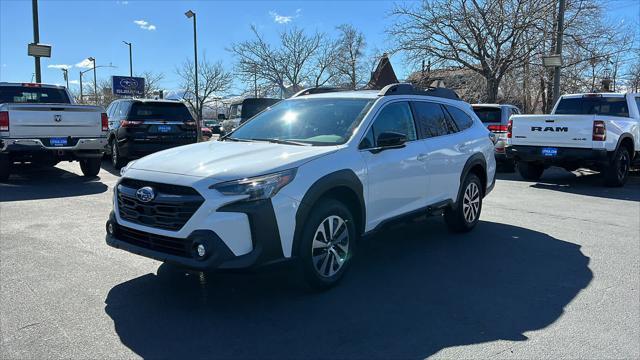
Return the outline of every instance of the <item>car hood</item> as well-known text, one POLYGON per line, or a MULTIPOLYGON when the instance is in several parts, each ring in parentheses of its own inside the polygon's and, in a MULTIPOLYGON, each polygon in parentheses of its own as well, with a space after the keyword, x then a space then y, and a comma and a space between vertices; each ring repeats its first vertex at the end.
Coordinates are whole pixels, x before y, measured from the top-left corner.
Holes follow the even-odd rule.
POLYGON ((131 169, 159 172, 198 177, 205 177, 218 179, 223 181, 256 176, 296 167, 313 159, 338 150, 339 146, 304 146, 277 144, 265 142, 252 142, 208 141, 165 150, 142 158, 131 165, 131 169))

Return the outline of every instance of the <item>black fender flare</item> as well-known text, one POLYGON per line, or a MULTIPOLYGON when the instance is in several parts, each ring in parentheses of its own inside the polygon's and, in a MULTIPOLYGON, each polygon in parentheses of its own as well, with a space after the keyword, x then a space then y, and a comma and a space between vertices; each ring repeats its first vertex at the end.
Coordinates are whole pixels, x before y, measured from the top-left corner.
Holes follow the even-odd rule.
POLYGON ((295 217, 296 223, 292 252, 293 256, 297 255, 299 240, 302 230, 302 226, 313 208, 314 204, 325 194, 333 189, 340 187, 346 187, 356 194, 359 204, 360 210, 360 214, 353 214, 359 216, 361 220, 360 228, 357 230, 362 234, 366 221, 366 209, 365 205, 363 184, 355 173, 350 169, 343 169, 325 175, 314 182, 309 188, 303 197, 301 201, 295 217))
POLYGON ((628 138, 631 140, 633 148, 631 154, 629 154, 633 160, 633 158, 635 154, 635 152, 639 150, 640 149, 635 149, 635 143, 634 139, 632 135, 628 133, 623 133, 618 139, 614 153, 616 153, 620 147, 622 142, 622 141, 628 138))
POLYGON ((485 173, 484 177, 485 184, 484 194, 486 194, 489 186, 486 172, 487 168, 486 159, 482 153, 475 153, 467 159, 460 176, 460 185, 458 195, 459 196, 461 190, 462 184, 470 171, 474 166, 479 165, 481 166, 485 173))

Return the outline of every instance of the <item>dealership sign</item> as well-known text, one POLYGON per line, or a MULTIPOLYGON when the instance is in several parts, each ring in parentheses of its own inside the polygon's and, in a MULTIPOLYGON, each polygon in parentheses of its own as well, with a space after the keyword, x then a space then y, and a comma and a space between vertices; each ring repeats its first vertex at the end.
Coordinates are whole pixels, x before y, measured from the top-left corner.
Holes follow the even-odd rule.
POLYGON ((146 79, 139 77, 112 76, 112 87, 114 95, 125 96, 141 96, 144 94, 145 80, 146 79))

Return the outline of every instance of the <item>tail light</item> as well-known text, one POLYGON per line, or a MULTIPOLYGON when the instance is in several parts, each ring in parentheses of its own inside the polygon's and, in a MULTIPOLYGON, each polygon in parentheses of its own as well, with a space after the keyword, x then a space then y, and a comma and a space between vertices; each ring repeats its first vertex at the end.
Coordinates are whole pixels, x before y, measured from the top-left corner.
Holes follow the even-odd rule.
POLYGON ((191 127, 195 128, 196 126, 196 121, 191 120, 189 121, 184 121, 184 126, 187 127, 191 127))
POLYGON ((28 87, 39 88, 41 87, 41 84, 37 83, 22 83, 23 88, 24 87, 28 87))
POLYGON ((121 127, 128 128, 136 127, 137 126, 142 124, 144 122, 140 121, 136 121, 122 120, 120 122, 121 127))
POLYGON ((9 131, 9 115, 8 111, 0 111, 0 131, 9 131))
POLYGON ((102 113, 101 115, 101 119, 102 131, 107 131, 109 130, 108 117, 106 113, 102 113))
POLYGON ((508 126, 506 125, 489 125, 488 128, 488 130, 494 133, 504 133, 508 131, 508 126))
POLYGON ((593 123, 592 140, 595 141, 605 141, 606 139, 606 126, 604 121, 599 120, 595 120, 593 123))
POLYGON ((509 120, 506 131, 507 131, 507 138, 512 138, 512 133, 513 121, 511 120, 509 120))

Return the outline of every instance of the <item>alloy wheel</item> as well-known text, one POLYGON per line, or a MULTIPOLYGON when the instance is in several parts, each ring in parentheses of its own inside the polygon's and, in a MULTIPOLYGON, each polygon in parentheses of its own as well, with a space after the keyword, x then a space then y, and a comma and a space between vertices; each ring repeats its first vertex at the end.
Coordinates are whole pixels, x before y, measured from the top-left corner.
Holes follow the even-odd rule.
POLYGON ((465 220, 469 223, 473 223, 476 219, 479 213, 480 203, 480 192, 478 187, 475 182, 470 182, 465 190, 463 200, 463 213, 465 220))
POLYGON ((348 257, 350 248, 350 241, 348 228, 344 219, 336 215, 331 215, 324 219, 317 228, 314 235, 312 246, 312 259, 315 270, 321 277, 330 277, 336 274, 344 265, 348 257))
POLYGON ((620 180, 624 179, 629 169, 629 159, 628 155, 626 151, 622 151, 619 159, 618 166, 618 171, 617 173, 620 180))
POLYGON ((117 145, 115 141, 112 143, 112 147, 111 158, 113 166, 116 166, 118 162, 118 160, 117 145))

